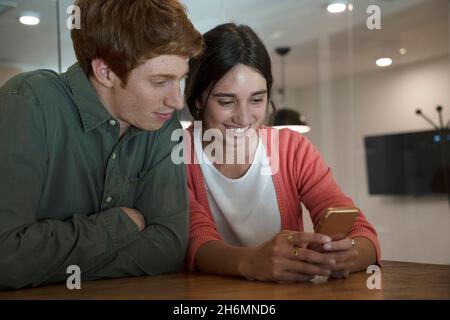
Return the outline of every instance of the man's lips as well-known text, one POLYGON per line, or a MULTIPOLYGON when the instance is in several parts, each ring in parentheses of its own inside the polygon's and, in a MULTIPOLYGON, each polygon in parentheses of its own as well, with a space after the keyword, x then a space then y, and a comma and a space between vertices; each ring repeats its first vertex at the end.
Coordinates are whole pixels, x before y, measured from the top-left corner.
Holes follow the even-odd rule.
POLYGON ((164 113, 160 113, 156 112, 154 113, 156 117, 157 118, 162 121, 166 121, 170 119, 173 113, 173 112, 164 113))

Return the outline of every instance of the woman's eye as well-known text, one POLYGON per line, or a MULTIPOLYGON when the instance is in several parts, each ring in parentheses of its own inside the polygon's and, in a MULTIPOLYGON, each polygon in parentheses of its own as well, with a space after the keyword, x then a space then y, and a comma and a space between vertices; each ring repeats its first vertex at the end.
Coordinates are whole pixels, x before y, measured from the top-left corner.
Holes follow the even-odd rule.
POLYGON ((221 102, 219 99, 219 104, 223 106, 228 106, 234 103, 234 101, 226 101, 222 100, 221 102))
POLYGON ((264 101, 264 98, 253 98, 255 99, 251 99, 250 102, 253 104, 258 104, 264 101))

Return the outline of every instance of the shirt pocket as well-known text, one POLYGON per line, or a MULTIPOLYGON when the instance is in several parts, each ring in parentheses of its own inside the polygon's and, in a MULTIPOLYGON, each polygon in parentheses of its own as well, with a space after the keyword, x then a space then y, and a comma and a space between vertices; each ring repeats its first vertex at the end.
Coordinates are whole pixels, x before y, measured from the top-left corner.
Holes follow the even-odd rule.
POLYGON ((140 198, 145 191, 145 189, 148 189, 148 184, 152 179, 153 170, 144 171, 140 172, 137 176, 129 177, 126 181, 126 186, 125 191, 121 198, 122 206, 126 206, 132 208, 136 208, 136 203, 140 198))

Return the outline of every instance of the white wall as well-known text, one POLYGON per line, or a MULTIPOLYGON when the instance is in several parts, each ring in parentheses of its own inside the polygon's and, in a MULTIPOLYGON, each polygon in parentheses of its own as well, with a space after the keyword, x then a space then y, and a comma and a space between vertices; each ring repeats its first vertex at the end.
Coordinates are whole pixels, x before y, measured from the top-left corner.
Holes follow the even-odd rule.
MULTIPOLYGON (((427 130, 432 128, 423 120, 415 114, 415 109, 420 108, 435 121, 437 121, 436 105, 444 105, 444 119, 450 119, 450 65, 447 57, 398 68, 382 69, 374 73, 334 81, 330 83, 321 83, 320 87, 312 87, 288 91, 288 106, 299 109, 307 116, 312 129, 307 135, 319 149, 327 162, 333 169, 336 180, 345 192, 352 197, 377 229, 382 248, 382 259, 387 260, 394 260, 429 263, 450 264, 450 209, 446 196, 415 198, 411 197, 371 196, 368 192, 368 187, 363 139, 367 135, 427 130)), ((307 227, 311 229, 311 223, 307 222, 307 227)))

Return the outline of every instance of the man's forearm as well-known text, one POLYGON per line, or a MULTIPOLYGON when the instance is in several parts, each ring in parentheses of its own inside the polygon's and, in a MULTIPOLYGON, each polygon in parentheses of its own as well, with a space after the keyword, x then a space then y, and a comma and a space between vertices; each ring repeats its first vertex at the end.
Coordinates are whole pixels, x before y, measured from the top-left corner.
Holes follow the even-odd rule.
POLYGON ((111 278, 130 276, 155 275, 163 273, 177 272, 181 271, 187 248, 188 242, 188 223, 186 215, 176 215, 163 222, 147 226, 145 230, 139 233, 138 239, 118 252, 115 258, 106 265, 85 274, 88 279, 111 278))
POLYGON ((24 227, 18 227, 13 230, 0 235, 0 287, 17 288, 28 286, 34 286, 44 283, 63 281, 67 278, 66 270, 69 265, 76 265, 80 267, 82 272, 96 267, 103 264, 116 252, 136 239, 139 233, 137 228, 131 220, 118 208, 113 208, 90 216, 76 215, 71 219, 66 221, 50 220, 43 221, 24 227))

